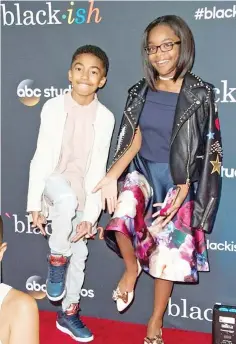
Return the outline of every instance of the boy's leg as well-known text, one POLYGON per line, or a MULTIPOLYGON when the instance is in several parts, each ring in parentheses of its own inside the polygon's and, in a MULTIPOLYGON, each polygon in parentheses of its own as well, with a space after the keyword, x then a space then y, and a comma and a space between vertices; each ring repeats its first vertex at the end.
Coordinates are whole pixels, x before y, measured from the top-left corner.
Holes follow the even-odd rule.
POLYGON ((67 270, 69 263, 70 257, 72 254, 71 244, 69 238, 72 231, 72 220, 75 216, 77 201, 75 194, 66 180, 59 174, 53 174, 48 178, 44 192, 45 196, 53 203, 53 207, 51 215, 52 225, 52 234, 49 240, 49 246, 52 254, 48 256, 49 264, 48 276, 46 286, 48 298, 52 301, 56 301, 61 300, 64 296, 66 291, 65 288, 65 282, 67 270))
MULTIPOLYGON (((71 243, 71 247, 72 255, 71 257, 66 280, 66 288, 67 292, 65 298, 63 299, 62 306, 63 312, 72 304, 78 304, 80 297, 81 290, 84 282, 84 277, 85 273, 84 272, 86 260, 88 255, 87 240, 80 239, 80 240, 74 243, 71 243)), ((70 236, 70 240, 76 233, 76 228, 80 221, 82 217, 82 212, 76 212, 76 216, 73 220, 73 230, 70 236)))
POLYGON ((47 198, 53 203, 53 209, 51 214, 52 226, 52 234, 49 240, 49 245, 52 254, 60 254, 67 257, 70 257, 72 253, 69 237, 72 231, 72 220, 75 216, 77 205, 78 204, 76 196, 69 184, 60 174, 53 174, 47 180, 45 189, 44 193, 47 198))
MULTIPOLYGON (((85 263, 87 259, 88 253, 87 244, 87 240, 81 239, 75 243, 71 244, 72 255, 70 260, 70 264, 68 268, 68 273, 66 279, 66 288, 67 292, 65 297, 62 303, 62 312, 58 312, 57 323, 57 328, 63 332, 68 334, 74 339, 81 342, 89 342, 93 340, 93 335, 89 329, 83 323, 80 318, 79 311, 79 305, 80 295, 84 280, 84 275, 85 263)), ((82 216, 82 212, 77 212, 77 215, 75 219, 73 219, 73 231, 70 237, 71 239, 76 233, 76 228, 79 223, 82 216)))

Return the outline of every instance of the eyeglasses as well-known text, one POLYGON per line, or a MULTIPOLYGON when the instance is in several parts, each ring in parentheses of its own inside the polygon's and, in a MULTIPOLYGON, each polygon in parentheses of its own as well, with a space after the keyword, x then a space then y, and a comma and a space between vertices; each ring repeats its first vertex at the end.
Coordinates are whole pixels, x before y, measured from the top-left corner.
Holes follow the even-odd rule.
POLYGON ((157 53, 159 47, 162 52, 172 51, 171 50, 173 49, 174 45, 178 45, 181 44, 181 41, 176 41, 178 42, 170 42, 162 43, 162 44, 158 46, 152 45, 149 46, 144 48, 147 54, 149 55, 157 53))

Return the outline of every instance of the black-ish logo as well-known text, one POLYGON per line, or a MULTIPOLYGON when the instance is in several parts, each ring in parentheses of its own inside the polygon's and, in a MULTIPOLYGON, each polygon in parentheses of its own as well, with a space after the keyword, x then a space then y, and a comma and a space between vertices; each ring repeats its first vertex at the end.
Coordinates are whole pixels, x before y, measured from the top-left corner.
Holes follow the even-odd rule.
POLYGON ((71 8, 66 9, 63 13, 61 9, 55 9, 55 3, 51 2, 42 3, 43 8, 37 11, 27 10, 22 10, 22 4, 19 3, 9 4, 10 2, 6 4, 1 4, 1 22, 3 26, 33 26, 38 25, 42 26, 47 25, 60 25, 64 23, 71 25, 72 24, 88 24, 93 23, 97 24, 101 22, 102 18, 100 15, 100 9, 96 7, 93 0, 89 0, 87 6, 78 8, 74 8, 75 2, 70 2, 71 8))
POLYGON ((221 80, 221 84, 219 88, 216 87, 215 90, 216 98, 216 102, 225 103, 236 103, 236 87, 230 87, 228 81, 229 80, 221 80))
MULTIPOLYGON (((194 306, 189 304, 188 300, 186 298, 182 298, 178 303, 173 303, 172 298, 170 298, 168 304, 167 310, 168 316, 195 320, 212 322, 212 315, 213 311, 212 308, 206 308, 202 309, 201 307, 194 305, 194 306)), ((215 303, 220 305, 222 303, 215 303)))

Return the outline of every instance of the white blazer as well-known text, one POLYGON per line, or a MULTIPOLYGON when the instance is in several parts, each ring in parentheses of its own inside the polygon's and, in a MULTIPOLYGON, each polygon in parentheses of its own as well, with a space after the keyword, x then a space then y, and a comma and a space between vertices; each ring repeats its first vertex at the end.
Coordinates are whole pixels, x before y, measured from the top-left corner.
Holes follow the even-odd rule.
MULTIPOLYGON (((43 196, 45 186, 47 178, 54 172, 59 162, 62 144, 64 130, 67 114, 64 109, 64 95, 60 95, 47 101, 44 105, 41 112, 41 123, 38 136, 37 147, 33 158, 30 164, 29 183, 27 206, 27 211, 41 211, 47 218, 50 212, 48 206, 45 207, 45 200, 43 196)), ((100 192, 92 193, 93 189, 96 185, 106 174, 106 167, 111 139, 115 122, 114 115, 102 104, 98 102, 97 112, 95 121, 93 125, 95 134, 93 147, 89 157, 86 168, 85 185, 86 199, 82 221, 88 221, 95 225, 101 212, 101 196, 100 192)))

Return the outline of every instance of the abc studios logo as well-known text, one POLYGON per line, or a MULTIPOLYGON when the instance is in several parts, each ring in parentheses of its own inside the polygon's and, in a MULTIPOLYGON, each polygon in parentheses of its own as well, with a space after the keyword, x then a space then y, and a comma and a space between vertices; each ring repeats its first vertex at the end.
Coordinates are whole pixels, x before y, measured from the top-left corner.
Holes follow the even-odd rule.
MULTIPOLYGON (((38 300, 40 300, 46 297, 46 284, 44 283, 43 282, 41 277, 36 275, 35 276, 31 276, 26 282, 26 288, 29 294, 33 297, 38 300)), ((94 298, 95 296, 94 290, 90 289, 82 289, 80 295, 83 297, 94 298)))
POLYGON ((34 81, 30 79, 26 79, 21 82, 20 83, 17 88, 17 95, 22 103, 27 106, 34 106, 39 103, 42 92, 41 91, 39 88, 33 88, 34 81))
POLYGON ((52 86, 42 89, 35 87, 35 81, 34 81, 30 79, 27 79, 20 82, 17 88, 17 96, 18 96, 21 103, 27 106, 32 106, 30 107, 37 105, 39 102, 41 97, 48 98, 53 98, 62 95, 66 93, 72 89, 72 86, 70 85, 66 88, 59 88, 52 86))

